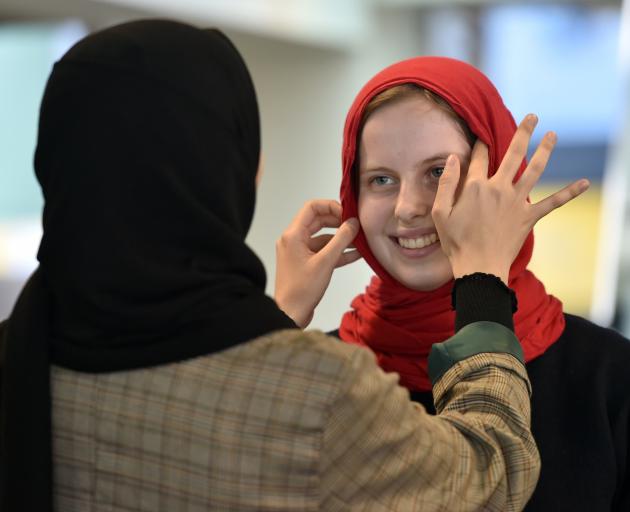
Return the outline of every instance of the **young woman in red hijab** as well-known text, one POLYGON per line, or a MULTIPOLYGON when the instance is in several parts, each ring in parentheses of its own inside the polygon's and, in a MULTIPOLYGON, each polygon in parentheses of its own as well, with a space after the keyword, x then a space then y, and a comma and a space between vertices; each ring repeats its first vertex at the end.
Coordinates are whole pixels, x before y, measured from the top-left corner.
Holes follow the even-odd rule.
MULTIPOLYGON (((371 347, 383 369, 400 374, 401 383, 409 389, 412 398, 434 412, 430 381, 427 375, 427 359, 431 346, 450 337, 455 330, 451 296, 454 278, 440 243, 431 213, 438 181, 450 154, 456 154, 464 176, 474 142, 479 139, 489 147, 489 175, 496 173, 517 127, 495 87, 480 71, 465 63, 448 58, 421 57, 403 61, 386 68, 371 79, 358 94, 348 113, 344 130, 341 198, 344 219, 357 216, 362 224, 354 245, 376 274, 364 292, 353 299, 350 310, 343 316, 337 336, 346 342, 371 347)), ((511 267, 508 285, 515 291, 519 310, 514 316, 515 330, 523 348, 533 389, 532 426, 542 457, 541 479, 527 510, 630 511, 630 343, 617 333, 563 312, 562 302, 547 293, 544 286, 527 267, 532 255, 534 238, 531 232, 511 267)), ((518 180, 525 167, 524 161, 514 180, 518 180)))

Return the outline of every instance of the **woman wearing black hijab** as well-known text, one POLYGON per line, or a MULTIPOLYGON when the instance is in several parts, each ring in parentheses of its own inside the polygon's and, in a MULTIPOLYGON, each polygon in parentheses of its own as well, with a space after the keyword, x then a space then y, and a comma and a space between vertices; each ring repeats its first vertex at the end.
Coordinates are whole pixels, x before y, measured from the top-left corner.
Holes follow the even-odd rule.
MULTIPOLYGON (((506 510, 520 508, 532 491, 538 471, 537 453, 529 429, 529 387, 517 341, 509 329, 487 319, 511 326, 510 293, 493 278, 462 282, 457 311, 467 308, 467 327, 436 349, 433 370, 438 416, 429 418, 396 383, 395 377, 381 373, 369 351, 337 343, 318 332, 303 333, 265 294, 265 272, 259 260, 244 242, 253 214, 259 151, 259 121, 254 89, 243 60, 228 39, 219 32, 167 21, 130 22, 86 37, 55 64, 42 101, 35 168, 45 199, 38 269, 28 281, 1 333, 4 343, 2 406, 2 510, 297 510, 368 505, 460 509, 485 507, 506 510)), ((323 250, 310 254, 325 282, 343 251, 356 233, 356 225, 347 221, 323 250)), ((474 250, 474 238, 459 244, 468 253, 474 250)), ((314 213, 313 222, 329 223, 325 214, 314 213)), ((518 249, 529 226, 511 242, 518 249)), ((443 246, 448 246, 449 232, 442 231, 443 246)), ((530 133, 522 130, 516 136, 528 141, 530 133)))

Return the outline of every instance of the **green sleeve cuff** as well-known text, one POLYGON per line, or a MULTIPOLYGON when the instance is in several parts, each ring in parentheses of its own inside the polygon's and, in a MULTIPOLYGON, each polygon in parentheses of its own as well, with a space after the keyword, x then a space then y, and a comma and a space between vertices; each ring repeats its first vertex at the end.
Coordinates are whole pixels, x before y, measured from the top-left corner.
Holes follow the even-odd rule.
POLYGON ((434 385, 441 378, 443 374, 459 361, 480 353, 506 353, 512 355, 524 364, 524 358, 522 348, 513 331, 504 326, 494 322, 484 321, 479 321, 467 325, 446 341, 433 345, 428 360, 428 370, 431 381, 434 385))

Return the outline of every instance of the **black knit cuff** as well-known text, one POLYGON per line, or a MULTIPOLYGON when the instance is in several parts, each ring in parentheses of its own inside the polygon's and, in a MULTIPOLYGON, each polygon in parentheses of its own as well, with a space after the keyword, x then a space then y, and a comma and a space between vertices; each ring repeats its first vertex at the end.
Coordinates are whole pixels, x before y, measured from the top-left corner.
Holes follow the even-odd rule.
POLYGON ((465 326, 474 322, 483 321, 490 321, 498 323, 514 331, 513 315, 517 310, 517 300, 514 291, 507 287, 500 278, 491 274, 479 273, 473 273, 462 277, 455 280, 452 292, 452 307, 456 311, 455 328, 456 332, 465 326))

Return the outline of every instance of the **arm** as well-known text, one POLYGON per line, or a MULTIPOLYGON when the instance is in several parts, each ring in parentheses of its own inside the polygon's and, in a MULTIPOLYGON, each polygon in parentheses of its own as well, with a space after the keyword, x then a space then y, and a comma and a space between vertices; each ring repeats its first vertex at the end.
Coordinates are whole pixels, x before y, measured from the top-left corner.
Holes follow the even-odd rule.
MULTIPOLYGON (((431 374, 435 378, 434 395, 439 416, 429 416, 421 406, 410 402, 407 391, 397 385, 397 375, 383 373, 376 365, 373 356, 366 350, 357 351, 345 375, 346 386, 332 407, 324 437, 321 471, 323 494, 322 509, 333 509, 335 504, 371 510, 520 510, 532 493, 537 480, 540 464, 536 447, 529 428, 529 383, 523 366, 520 345, 510 330, 495 322, 478 322, 465 327, 444 344, 438 344, 430 359, 431 374)), ((510 295, 495 292, 491 283, 472 283, 479 295, 493 294, 494 311, 509 310, 510 295)), ((462 296, 457 305, 458 313, 478 310, 475 296, 462 296)), ((499 321, 502 314, 492 314, 487 320, 499 321)))
MULTIPOLYGON (((409 401, 408 393, 397 385, 397 376, 380 371, 368 351, 359 351, 348 374, 349 386, 333 406, 324 435, 321 469, 323 492, 322 509, 332 509, 332 503, 339 502, 352 507, 379 510, 520 510, 534 490, 540 466, 537 451, 529 429, 529 390, 523 366, 512 356, 504 354, 478 354, 452 366, 436 384, 435 395, 441 415, 431 417, 420 406, 409 401)), ((497 330, 486 332, 496 340, 509 335, 502 326, 487 324, 497 330)), ((461 334, 469 338, 474 332, 468 331, 461 334)))

